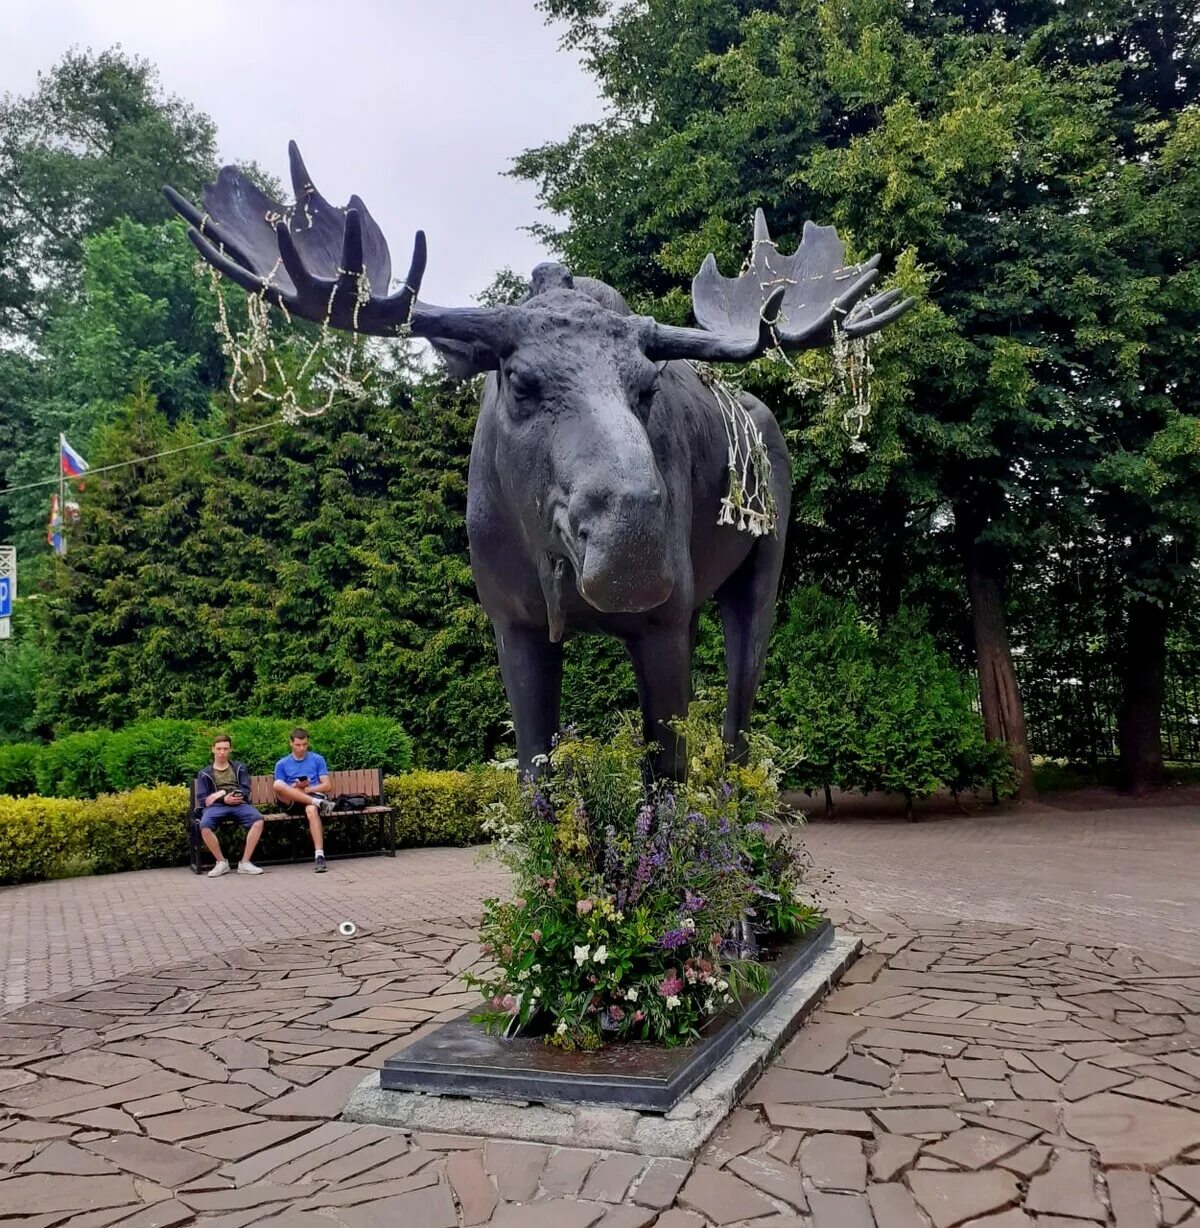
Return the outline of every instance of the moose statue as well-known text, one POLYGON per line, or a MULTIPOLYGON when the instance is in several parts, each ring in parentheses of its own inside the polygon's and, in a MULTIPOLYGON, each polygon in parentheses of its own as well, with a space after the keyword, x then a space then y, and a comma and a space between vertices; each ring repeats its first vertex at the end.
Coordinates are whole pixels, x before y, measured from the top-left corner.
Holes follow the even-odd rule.
POLYGON ((425 235, 418 230, 408 274, 393 293, 390 251, 377 223, 356 195, 343 210, 316 191, 294 142, 288 148, 296 205, 287 211, 231 166, 204 190, 202 210, 166 187, 170 204, 190 223, 189 238, 211 265, 235 283, 296 316, 368 335, 425 337, 460 378, 486 372, 469 469, 467 523, 473 576, 494 631, 522 769, 532 770, 558 731, 564 636, 574 632, 607 632, 624 642, 635 669, 646 738, 658 748, 651 768, 660 776, 682 779, 687 753, 670 724, 689 704, 692 654, 700 609, 715 596, 723 626, 728 681, 724 736, 735 755, 743 746, 772 624, 790 501, 790 461, 783 436, 771 412, 751 395, 731 393, 705 364, 747 361, 775 347, 790 352, 872 334, 909 308, 897 290, 868 296, 880 257, 849 268, 836 230, 806 222, 797 252, 784 257, 772 243, 761 211, 756 214, 752 257, 740 277, 724 278, 710 253, 692 284, 696 328, 672 326, 633 313, 614 288, 550 262, 535 268, 528 296, 519 305, 446 309, 417 299, 426 263, 425 235))

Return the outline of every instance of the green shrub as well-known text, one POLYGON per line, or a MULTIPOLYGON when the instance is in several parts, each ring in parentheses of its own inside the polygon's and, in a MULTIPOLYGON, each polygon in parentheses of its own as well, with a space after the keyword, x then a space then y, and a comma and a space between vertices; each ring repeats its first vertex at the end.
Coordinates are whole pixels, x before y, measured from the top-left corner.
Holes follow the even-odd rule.
POLYGON ((88 803, 77 799, 32 796, 20 798, 0 797, 0 884, 34 881, 47 877, 49 869, 83 853, 83 812, 88 803))
POLYGON ((179 786, 161 786, 85 799, 34 796, 18 798, 0 797, 0 884, 182 864, 188 852, 185 818, 187 791, 179 786))
POLYGON ((281 718, 261 717, 240 717, 222 726, 206 727, 200 767, 211 761, 211 746, 213 737, 220 732, 229 733, 233 742, 232 758, 245 764, 252 775, 271 774, 275 763, 289 751, 288 735, 294 723, 281 718))
POLYGON ((96 872, 104 873, 182 864, 188 858, 188 843, 185 819, 188 800, 188 788, 176 785, 161 785, 117 794, 106 794, 85 803, 84 820, 86 831, 83 850, 96 858, 96 872))
POLYGON ((103 753, 111 734, 103 729, 66 735, 45 746, 38 757, 36 771, 38 793, 44 796, 84 798, 93 797, 107 789, 107 776, 103 763, 103 753))
POLYGON ((110 734, 101 755, 108 789, 118 791, 164 783, 177 784, 190 778, 203 763, 196 758, 197 722, 169 719, 157 719, 134 723, 110 734))
MULTIPOLYGON (((412 766, 412 743, 398 721, 390 718, 349 714, 324 716, 307 727, 310 734, 310 745, 326 759, 331 771, 382 768, 389 773, 404 773, 412 766)), ((286 738, 277 759, 288 752, 289 746, 286 738)))
POLYGON ((487 839, 482 827, 488 806, 514 792, 516 787, 515 773, 489 768, 479 768, 468 771, 417 771, 386 777, 384 788, 386 801, 395 808, 397 845, 464 845, 483 842, 487 839))
POLYGON ((791 594, 774 640, 761 704, 771 717, 773 737, 796 752, 785 779, 788 785, 808 792, 831 789, 900 792, 910 801, 944 788, 954 791, 993 787, 1002 792, 1011 791, 1013 774, 1007 748, 986 742, 981 718, 975 709, 975 685, 941 653, 918 615, 901 611, 880 634, 861 619, 854 605, 808 587, 791 594))
POLYGON ((20 742, 0 745, 0 795, 23 796, 33 793, 37 788, 36 766, 43 748, 41 743, 20 742))

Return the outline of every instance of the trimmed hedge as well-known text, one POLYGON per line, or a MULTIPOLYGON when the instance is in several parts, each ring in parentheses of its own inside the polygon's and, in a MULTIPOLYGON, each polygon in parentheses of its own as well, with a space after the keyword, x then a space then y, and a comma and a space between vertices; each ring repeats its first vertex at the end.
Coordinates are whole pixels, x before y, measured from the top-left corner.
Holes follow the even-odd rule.
POLYGON ((0 798, 0 885, 82 873, 99 873, 179 864, 187 858, 187 839, 184 821, 188 790, 178 786, 161 786, 91 799, 41 797, 0 798))
MULTIPOLYGON (((288 734, 295 723, 275 718, 245 717, 222 723, 161 719, 138 722, 116 731, 96 730, 67 735, 49 744, 19 743, 0 747, 0 795, 21 796, 36 792, 44 797, 86 798, 164 783, 181 785, 211 760, 211 742, 218 732, 228 733, 233 739, 235 758, 246 763, 252 774, 267 774, 289 750, 288 734)), ((377 768, 402 773, 412 767, 412 743, 398 722, 390 718, 349 714, 325 716, 308 724, 312 747, 323 755, 333 770, 377 768)))
MULTIPOLYGON (((162 785, 84 799, 38 796, 0 796, 0 884, 186 864, 188 854, 185 814, 188 801, 187 787, 162 785)), ((385 799, 396 808, 397 842, 402 845, 463 845, 484 841, 483 823, 488 806, 515 788, 515 773, 486 768, 469 771, 419 771, 385 777, 385 799)), ((326 846, 340 853, 379 848, 381 820, 331 822, 326 846)), ((305 823, 268 824, 266 856, 275 857, 294 841, 302 856, 311 855, 305 823)), ((226 826, 219 832, 224 853, 236 860, 245 835, 239 828, 226 826)))
POLYGON ((385 778, 385 795, 387 803, 395 807, 397 844, 401 846, 426 845, 465 845, 484 842, 489 838, 482 830, 488 807, 516 788, 516 774, 488 767, 465 771, 415 771, 385 778))

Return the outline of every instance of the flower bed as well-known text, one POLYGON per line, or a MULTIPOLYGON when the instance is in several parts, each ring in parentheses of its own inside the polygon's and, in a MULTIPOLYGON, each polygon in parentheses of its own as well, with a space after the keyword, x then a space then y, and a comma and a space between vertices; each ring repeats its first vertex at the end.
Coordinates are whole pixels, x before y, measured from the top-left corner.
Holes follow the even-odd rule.
POLYGON ((816 928, 823 918, 802 892, 804 864, 787 830, 772 837, 769 824, 779 821, 777 779, 768 744, 758 741, 745 765, 727 765, 719 728, 709 714, 696 709, 681 726, 689 748, 688 781, 645 784, 645 749, 629 722, 609 740, 566 736, 557 743, 540 778, 522 786, 511 801, 495 802, 487 824, 513 873, 517 894, 511 901, 487 900, 481 937, 496 962, 494 974, 473 980, 490 1002, 477 1018, 491 1029, 512 1027, 544 1031, 549 1041, 566 1048, 594 1048, 618 1038, 676 1044, 694 1039, 707 1018, 734 1006, 748 992, 760 992, 769 978, 757 956, 756 936, 794 936, 816 928))

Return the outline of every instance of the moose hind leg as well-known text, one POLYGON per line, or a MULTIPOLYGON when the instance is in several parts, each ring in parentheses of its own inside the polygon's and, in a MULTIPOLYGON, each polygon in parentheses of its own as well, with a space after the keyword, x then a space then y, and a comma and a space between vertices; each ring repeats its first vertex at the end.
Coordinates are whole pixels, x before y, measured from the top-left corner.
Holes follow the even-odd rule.
POLYGON ((501 672, 515 727, 519 766, 522 771, 533 770, 535 757, 548 754, 559 726, 563 657, 562 644, 549 641, 546 630, 513 625, 496 625, 494 629, 501 672))
POLYGON ((727 671, 727 702, 722 736, 737 760, 745 756, 747 749, 746 734, 749 728, 751 712, 764 667, 773 623, 778 585, 783 562, 783 543, 777 536, 763 536, 742 565, 717 591, 716 598, 722 621, 727 671))

